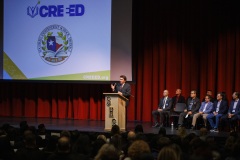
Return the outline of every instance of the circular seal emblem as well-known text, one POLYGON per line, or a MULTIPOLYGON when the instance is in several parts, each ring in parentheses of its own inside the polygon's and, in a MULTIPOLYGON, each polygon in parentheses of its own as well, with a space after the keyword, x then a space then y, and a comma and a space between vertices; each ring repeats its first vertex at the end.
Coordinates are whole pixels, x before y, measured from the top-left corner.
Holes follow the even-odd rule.
POLYGON ((70 57, 73 47, 72 37, 71 36, 68 30, 64 27, 60 25, 50 25, 43 30, 39 36, 37 44, 38 52, 40 56, 43 61, 50 65, 59 65, 63 63, 70 57))

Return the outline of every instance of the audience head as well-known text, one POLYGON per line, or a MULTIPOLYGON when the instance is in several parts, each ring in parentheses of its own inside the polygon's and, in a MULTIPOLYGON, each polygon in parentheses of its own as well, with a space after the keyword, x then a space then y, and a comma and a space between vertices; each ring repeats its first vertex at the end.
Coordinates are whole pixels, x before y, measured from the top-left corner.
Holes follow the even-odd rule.
POLYGON ((158 134, 161 136, 166 136, 166 129, 164 127, 160 127, 158 134))
POLYGON ((7 123, 6 123, 2 125, 1 129, 7 132, 8 132, 9 129, 13 127, 9 125, 11 124, 7 123))
POLYGON ((180 146, 182 145, 182 141, 181 137, 177 135, 172 135, 174 136, 170 136, 172 137, 170 138, 172 143, 176 144, 180 146))
POLYGON ((45 134, 46 130, 45 125, 43 124, 39 124, 38 127, 38 133, 41 134, 45 134))
POLYGON ((167 137, 161 137, 159 138, 157 144, 158 142, 158 149, 161 150, 162 148, 171 144, 171 140, 167 137))
POLYGON ((70 139, 68 137, 62 136, 64 137, 60 137, 57 144, 57 151, 60 153, 69 153, 71 149, 70 139))
POLYGON ((190 143, 191 149, 191 153, 190 151, 191 156, 190 159, 193 160, 211 160, 212 158, 212 151, 208 144, 202 140, 198 137, 195 137, 190 143))
POLYGON ((20 129, 21 133, 25 133, 23 132, 28 129, 28 126, 27 121, 21 121, 19 125, 20 125, 20 129))
POLYGON ((199 136, 201 140, 206 141, 207 136, 208 134, 208 130, 205 128, 200 128, 199 132, 199 136))
POLYGON ((107 140, 107 139, 105 135, 101 134, 102 135, 98 135, 97 138, 98 139, 102 139, 106 144, 107 140))
POLYGON ((181 137, 182 138, 186 137, 187 136, 187 132, 185 127, 179 127, 178 132, 177 130, 177 135, 181 137))
POLYGON ((142 140, 147 141, 147 138, 145 134, 143 133, 137 133, 136 136, 136 140, 142 140))
POLYGON ((183 153, 181 148, 180 145, 174 143, 168 146, 172 148, 173 148, 173 149, 176 153, 179 160, 180 160, 182 156, 182 152, 183 153))
POLYGON ((70 139, 71 138, 71 134, 70 131, 66 130, 64 130, 60 133, 60 137, 66 137, 70 139))
POLYGON ((112 136, 116 134, 120 134, 120 129, 118 125, 113 125, 111 129, 111 134, 112 136))
POLYGON ((144 127, 140 124, 139 124, 135 126, 135 130, 134 130, 136 134, 140 133, 144 133, 143 128, 144 127))
POLYGON ((128 150, 128 155, 131 159, 132 160, 139 160, 142 154, 151 153, 149 146, 145 141, 141 140, 137 140, 135 141, 131 144, 131 145, 128 150))
POLYGON ((30 131, 34 134, 38 133, 37 132, 37 130, 35 126, 30 126, 29 125, 28 130, 32 130, 30 131))
POLYGON ((115 135, 111 137, 110 142, 111 145, 112 143, 117 150, 121 150, 122 146, 122 142, 121 144, 122 140, 121 135, 117 134, 115 134, 115 135))
POLYGON ((35 134, 31 131, 33 130, 28 129, 24 131, 23 136, 25 137, 30 134, 35 134))
POLYGON ((119 155, 115 147, 111 144, 104 144, 100 149, 98 152, 99 153, 95 156, 94 160, 119 160, 119 155))
POLYGON ((158 156, 158 160, 180 160, 180 158, 177 154, 173 147, 169 146, 165 146, 167 147, 162 148, 159 153, 158 156))
POLYGON ((84 154, 87 155, 90 153, 90 146, 91 142, 90 144, 90 139, 88 135, 80 134, 76 142, 74 143, 73 148, 72 150, 74 151, 72 152, 84 154))
POLYGON ((71 143, 73 143, 77 141, 79 137, 80 134, 78 130, 75 130, 71 131, 71 143))
POLYGON ((36 136, 30 132, 31 133, 24 134, 24 138, 25 146, 28 148, 35 148, 36 146, 36 136))
POLYGON ((6 137, 7 134, 4 130, 0 129, 0 139, 2 137, 6 137))
POLYGON ((224 146, 227 151, 231 150, 236 140, 237 139, 233 136, 229 136, 225 142, 225 145, 224 146))
POLYGON ((200 136, 206 136, 208 134, 208 130, 205 128, 200 128, 199 133, 200 136))
POLYGON ((127 140, 131 142, 135 140, 136 139, 136 135, 135 132, 131 131, 129 131, 127 136, 127 140))

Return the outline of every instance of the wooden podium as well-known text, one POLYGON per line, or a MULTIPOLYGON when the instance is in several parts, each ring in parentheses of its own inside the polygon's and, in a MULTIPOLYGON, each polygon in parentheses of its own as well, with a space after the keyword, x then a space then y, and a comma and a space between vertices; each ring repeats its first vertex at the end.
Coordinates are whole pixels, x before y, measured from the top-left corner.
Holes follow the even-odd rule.
POLYGON ((105 96, 105 131, 110 131, 113 125, 117 125, 119 126, 121 131, 126 131, 126 101, 128 101, 128 99, 126 97, 122 96, 117 93, 103 93, 105 96))

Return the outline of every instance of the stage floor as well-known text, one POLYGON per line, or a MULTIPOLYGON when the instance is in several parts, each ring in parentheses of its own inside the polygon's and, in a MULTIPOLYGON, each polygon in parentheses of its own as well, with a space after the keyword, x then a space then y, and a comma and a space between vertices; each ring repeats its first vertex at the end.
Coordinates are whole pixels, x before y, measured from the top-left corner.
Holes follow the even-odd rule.
MULTIPOLYGON (((30 126, 34 126, 37 128, 39 124, 43 123, 45 126, 47 130, 58 131, 67 130, 71 131, 73 130, 77 130, 81 132, 106 132, 104 129, 105 122, 104 121, 84 120, 64 119, 41 118, 26 118, 24 117, 20 118, 16 118, 10 117, 12 118, 4 117, 0 117, 0 126, 1 126, 6 123, 7 123, 14 127, 19 128, 19 125, 21 121, 27 121, 28 125, 30 126)), ((127 131, 134 130, 134 129, 137 124, 141 124, 143 126, 144 132, 144 133, 149 134, 147 133, 157 134, 159 130, 159 128, 152 128, 152 123, 148 122, 132 121, 128 121, 127 124, 127 131)), ((209 132, 209 136, 220 137, 225 137, 229 136, 229 132, 225 132, 213 133, 209 132)), ((175 128, 167 127, 166 126, 167 135, 175 135, 177 134, 177 130, 175 128)), ((193 130, 187 129, 188 134, 189 133, 193 132, 197 134, 198 135, 199 134, 199 130, 191 131, 193 130)))

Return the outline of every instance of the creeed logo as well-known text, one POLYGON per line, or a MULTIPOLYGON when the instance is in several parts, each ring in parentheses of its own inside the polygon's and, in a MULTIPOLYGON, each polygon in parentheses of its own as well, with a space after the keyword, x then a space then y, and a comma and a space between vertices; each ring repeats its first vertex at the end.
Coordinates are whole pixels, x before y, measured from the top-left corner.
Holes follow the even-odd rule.
POLYGON ((38 1, 38 2, 34 7, 28 6, 27 10, 27 14, 31 17, 34 18, 37 14, 38 16, 38 10, 39 10, 37 6, 38 6, 39 3, 40 5, 40 1, 38 1))
POLYGON ((43 18, 49 17, 63 17, 68 16, 70 17, 83 16, 85 12, 85 6, 82 4, 73 4, 65 5, 61 4, 55 5, 57 4, 49 5, 40 5, 39 6, 40 2, 39 0, 35 6, 28 6, 27 9, 27 15, 33 18, 38 15, 43 18))
POLYGON ((70 34, 67 29, 60 25, 50 25, 43 30, 39 36, 37 44, 38 50, 38 52, 43 61, 50 65, 59 65, 63 63, 68 59, 71 54, 73 46, 72 38, 70 34))

